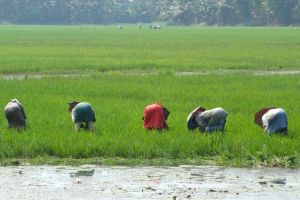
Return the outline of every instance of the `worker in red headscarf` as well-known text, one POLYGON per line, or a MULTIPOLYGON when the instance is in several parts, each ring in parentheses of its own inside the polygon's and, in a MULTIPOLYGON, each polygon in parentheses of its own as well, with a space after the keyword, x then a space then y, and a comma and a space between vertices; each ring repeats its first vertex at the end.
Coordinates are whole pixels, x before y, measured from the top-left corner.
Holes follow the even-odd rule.
POLYGON ((144 112, 144 118, 143 116, 144 124, 144 128, 147 129, 164 129, 168 128, 167 122, 166 121, 170 113, 165 107, 162 107, 162 105, 158 103, 154 103, 156 104, 152 104, 145 107, 144 112))

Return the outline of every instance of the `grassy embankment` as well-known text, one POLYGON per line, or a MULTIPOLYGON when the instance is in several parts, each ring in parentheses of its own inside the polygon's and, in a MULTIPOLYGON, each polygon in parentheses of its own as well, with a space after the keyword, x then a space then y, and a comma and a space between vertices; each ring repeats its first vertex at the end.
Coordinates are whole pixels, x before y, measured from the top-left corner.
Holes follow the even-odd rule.
POLYGON ((46 73, 78 71, 85 69, 104 71, 113 69, 138 70, 157 70, 160 75, 136 76, 123 76, 117 73, 100 74, 87 78, 56 78, 16 80, 0 80, 0 105, 4 106, 11 98, 18 97, 25 106, 28 116, 28 129, 22 134, 7 129, 3 115, 0 116, 0 156, 2 164, 13 162, 20 159, 35 159, 30 162, 49 163, 66 162, 71 163, 78 158, 87 158, 84 162, 92 163, 163 164, 191 163, 202 164, 218 164, 240 166, 258 165, 281 166, 299 165, 300 130, 298 109, 300 81, 298 75, 288 76, 253 76, 241 74, 175 77, 172 71, 223 69, 299 69, 300 28, 166 28, 156 31, 131 27, 120 31, 114 27, 78 26, 0 26, 1 33, 0 42, 0 73, 11 73, 37 72, 46 73), (229 111, 228 122, 225 135, 221 133, 210 135, 187 131, 185 121, 189 112, 198 104, 207 108, 220 106, 229 111), (286 137, 264 135, 262 130, 253 124, 253 114, 258 108, 270 105, 283 107, 288 112, 290 136, 286 137), (93 106, 97 114, 96 134, 79 133, 75 135, 66 103, 74 99, 89 101, 93 106), (172 111, 169 121, 171 129, 166 132, 148 132, 142 129, 142 114, 145 104, 160 101, 172 111))

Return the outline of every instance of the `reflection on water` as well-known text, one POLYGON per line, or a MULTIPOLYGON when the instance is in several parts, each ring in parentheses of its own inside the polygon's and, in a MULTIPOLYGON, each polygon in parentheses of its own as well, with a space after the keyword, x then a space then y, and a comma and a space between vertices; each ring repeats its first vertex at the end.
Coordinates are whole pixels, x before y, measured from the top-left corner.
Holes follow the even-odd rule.
POLYGON ((95 172, 95 169, 91 169, 93 170, 80 170, 74 173, 72 173, 74 172, 70 173, 71 177, 75 177, 86 176, 93 176, 95 172))
POLYGON ((300 182, 297 180, 300 174, 300 170, 267 168, 268 169, 250 169, 228 168, 207 166, 203 167, 192 166, 170 167, 111 167, 89 166, 74 167, 58 166, 22 166, 18 167, 0 167, 0 200, 9 199, 60 199, 73 200, 86 199, 90 200, 97 199, 271 199, 300 199, 300 182))

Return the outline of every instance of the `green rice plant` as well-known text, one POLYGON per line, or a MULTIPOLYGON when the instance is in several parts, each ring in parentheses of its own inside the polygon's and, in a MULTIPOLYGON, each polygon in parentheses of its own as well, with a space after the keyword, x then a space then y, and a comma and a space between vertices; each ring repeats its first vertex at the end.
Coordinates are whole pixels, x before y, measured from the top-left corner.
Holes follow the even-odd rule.
POLYGON ((107 159, 115 158, 126 159, 140 159, 140 161, 147 159, 171 160, 176 159, 190 163, 198 159, 202 160, 215 158, 216 163, 243 166, 263 164, 273 166, 284 166, 297 165, 299 161, 300 138, 298 134, 300 130, 299 119, 299 93, 300 83, 298 75, 282 76, 256 76, 243 74, 231 75, 178 76, 172 73, 166 74, 144 76, 111 74, 94 75, 89 77, 49 78, 36 79, 32 78, 21 80, 0 80, 0 104, 3 108, 10 99, 17 98, 24 104, 28 117, 28 128, 22 132, 7 129, 4 115, 0 115, 0 159, 27 159, 45 157, 54 157, 68 159, 92 158, 107 159), (186 127, 186 120, 188 113, 198 106, 202 106, 208 109, 221 106, 229 112, 225 133, 204 134, 197 131, 188 131, 186 127), (253 123, 255 112, 265 106, 274 106, 284 108, 288 114, 289 126, 289 137, 284 137, 275 135, 269 136, 263 133, 262 129, 253 123), (87 101, 93 106, 96 114, 96 133, 83 132, 75 133, 68 108, 67 102, 72 100, 87 101), (143 129, 142 115, 145 106, 158 101, 168 108, 171 112, 168 122, 170 129, 166 131, 147 131, 143 129))
POLYGON ((5 73, 23 72, 22 73, 34 72, 49 73, 57 71, 84 70, 100 71, 134 69, 143 70, 164 70, 177 71, 219 69, 294 69, 299 68, 300 34, 300 28, 292 27, 218 27, 164 27, 160 30, 139 29, 136 25, 129 25, 124 29, 120 30, 113 26, 30 26, 0 25, 0 72, 5 73))

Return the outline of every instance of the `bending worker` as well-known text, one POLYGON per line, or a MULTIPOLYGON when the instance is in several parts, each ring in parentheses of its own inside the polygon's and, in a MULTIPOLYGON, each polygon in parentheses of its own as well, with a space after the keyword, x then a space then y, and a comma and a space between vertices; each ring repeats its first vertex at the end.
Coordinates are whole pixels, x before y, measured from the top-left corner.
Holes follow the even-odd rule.
POLYGON ((285 111, 281 108, 277 108, 271 107, 272 108, 262 109, 257 113, 255 115, 255 122, 259 125, 264 128, 266 133, 270 135, 273 133, 277 133, 287 135, 288 131, 287 127, 288 125, 287 116, 285 111), (260 116, 262 115, 262 117, 261 118, 257 118, 259 117, 259 113, 261 113, 260 116))
POLYGON ((71 112, 71 116, 72 120, 75 125, 75 131, 78 132, 80 131, 80 128, 84 128, 85 130, 94 131, 95 131, 94 123, 96 120, 95 116, 94 111, 89 103, 73 101, 74 102, 67 103, 69 104, 69 108, 68 111, 71 112))
POLYGON ((159 130, 168 128, 167 122, 166 122, 168 117, 170 113, 165 107, 162 107, 162 105, 158 103, 154 103, 156 104, 149 105, 145 107, 144 112, 144 118, 143 116, 144 124, 144 128, 147 129, 159 129, 159 130))
POLYGON ((198 128, 203 132, 224 131, 226 120, 228 114, 227 110, 226 112, 223 108, 216 108, 209 110, 205 110, 205 108, 199 107, 190 113, 187 119, 187 125, 189 130, 193 130, 197 128, 198 128))
POLYGON ((5 107, 4 110, 5 116, 7 120, 8 124, 8 128, 15 128, 19 130, 21 129, 25 129, 26 127, 26 115, 24 109, 24 108, 20 102, 16 99, 12 99, 5 107))

